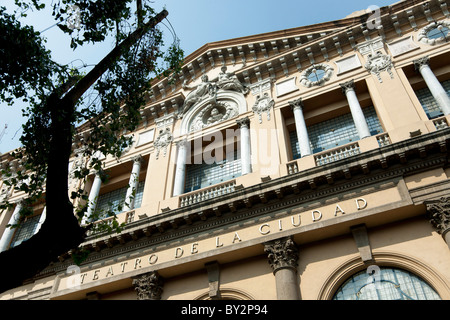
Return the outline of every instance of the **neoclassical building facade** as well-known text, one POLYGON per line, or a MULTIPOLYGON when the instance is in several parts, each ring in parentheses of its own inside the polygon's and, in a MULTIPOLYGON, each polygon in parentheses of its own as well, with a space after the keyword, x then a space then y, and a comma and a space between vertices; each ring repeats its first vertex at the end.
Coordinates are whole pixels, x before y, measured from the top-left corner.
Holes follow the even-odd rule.
MULTIPOLYGON (((69 175, 70 188, 84 188, 89 195, 88 212, 114 208, 125 230, 118 234, 95 233, 89 236, 81 246, 90 255, 78 266, 68 253, 18 288, 2 293, 0 299, 101 300, 207 300, 226 299, 249 300, 376 300, 395 299, 418 300, 446 300, 450 298, 450 168, 448 163, 450 144, 450 17, 446 0, 414 1, 399 2, 371 13, 359 12, 341 20, 206 44, 187 57, 182 72, 173 79, 160 79, 154 83, 138 131, 125 133, 133 137, 133 144, 119 160, 98 154, 111 178, 105 184, 94 171, 85 185, 69 175), (125 207, 116 206, 125 199, 125 207)), ((34 235, 45 216, 45 204, 35 204, 35 214, 16 229, 5 228, 21 208, 21 193, 12 193, 0 180, 1 196, 17 204, 14 209, 0 213, 0 250, 7 250, 34 235)), ((90 161, 80 156, 78 143, 74 145, 70 171, 90 161)), ((2 165, 21 165, 7 162, 7 155, 2 155, 2 165)), ((80 134, 89 134, 89 128, 80 127, 80 134)))

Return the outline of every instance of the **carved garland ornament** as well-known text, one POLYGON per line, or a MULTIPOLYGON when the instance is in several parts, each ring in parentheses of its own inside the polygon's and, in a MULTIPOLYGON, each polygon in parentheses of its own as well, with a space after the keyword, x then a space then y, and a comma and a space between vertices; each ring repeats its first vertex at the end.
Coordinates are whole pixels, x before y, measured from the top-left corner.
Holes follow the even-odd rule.
POLYGON ((156 159, 160 158, 159 157, 160 150, 163 149, 164 153, 164 157, 165 156, 167 152, 167 148, 173 140, 173 137, 171 133, 169 128, 165 128, 167 129, 162 129, 159 131, 159 135, 156 139, 154 143, 154 145, 157 151, 156 154, 156 159))
POLYGON ((378 52, 370 54, 368 56, 368 60, 365 65, 365 68, 372 74, 376 76, 380 83, 382 83, 381 75, 380 74, 384 71, 388 72, 392 80, 394 76, 392 70, 393 66, 392 61, 390 56, 384 54, 380 51, 376 51, 378 52))
POLYGON ((259 123, 262 123, 262 114, 265 113, 267 114, 267 120, 270 121, 270 111, 273 107, 275 103, 274 100, 269 97, 267 93, 263 93, 265 94, 262 97, 258 96, 256 101, 252 109, 254 113, 258 114, 259 118, 259 123))

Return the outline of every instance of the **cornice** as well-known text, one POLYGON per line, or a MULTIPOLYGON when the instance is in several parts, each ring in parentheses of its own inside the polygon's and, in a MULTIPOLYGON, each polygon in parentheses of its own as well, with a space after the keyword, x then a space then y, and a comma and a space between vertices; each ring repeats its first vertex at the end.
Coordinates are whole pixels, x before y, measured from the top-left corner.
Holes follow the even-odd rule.
MULTIPOLYGON (((371 14, 365 14, 354 17, 312 25, 211 43, 205 45, 186 57, 184 66, 181 73, 172 78, 174 81, 171 85, 174 93, 174 87, 179 88, 184 80, 193 81, 213 68, 225 65, 243 63, 244 67, 235 72, 240 81, 248 85, 264 79, 268 77, 275 78, 283 74, 287 76, 293 72, 299 72, 316 63, 330 60, 356 50, 358 43, 364 42, 379 37, 386 41, 386 34, 394 32, 399 39, 406 33, 421 27, 417 25, 417 21, 425 18, 428 24, 433 19, 433 15, 438 14, 449 15, 445 0, 436 0, 424 1, 410 0, 401 2, 380 9, 381 26, 377 29, 368 29, 366 23, 371 14)), ((151 104, 158 101, 169 91, 163 88, 167 86, 168 78, 154 82, 151 94, 151 104)))

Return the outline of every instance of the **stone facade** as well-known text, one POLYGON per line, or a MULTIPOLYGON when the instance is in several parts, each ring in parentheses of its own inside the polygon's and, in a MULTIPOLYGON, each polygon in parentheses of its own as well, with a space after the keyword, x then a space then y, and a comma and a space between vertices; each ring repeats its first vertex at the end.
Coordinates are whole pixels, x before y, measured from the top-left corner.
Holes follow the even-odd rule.
MULTIPOLYGON (((380 11, 380 23, 376 29, 350 18, 273 33, 213 43, 187 57, 182 72, 170 83, 168 78, 155 81, 149 103, 142 112, 144 119, 138 130, 132 133, 134 143, 121 159, 104 158, 105 169, 114 175, 105 185, 94 171, 85 186, 71 176, 71 188, 85 188, 93 199, 124 187, 128 206, 117 218, 126 225, 121 234, 94 234, 81 246, 90 254, 77 269, 68 253, 21 287, 1 294, 0 299, 54 299, 200 300, 205 299, 303 300, 333 299, 348 279, 369 271, 368 280, 379 270, 400 270, 417 278, 441 299, 450 299, 449 205, 450 171, 448 164, 450 141, 450 102, 445 84, 450 78, 447 4, 442 0, 399 2, 380 11), (436 109, 424 109, 421 102, 425 94, 436 109), (139 188, 139 206, 133 197, 139 188), (204 174, 209 180, 199 182, 204 174)), ((17 214, 12 210, 0 213, 0 250, 7 250, 15 235, 6 225, 17 214)), ((21 198, 0 182, 0 198, 20 203, 21 198)), ((89 163, 75 154, 71 169, 89 163)), ((396 284, 404 297, 413 297, 403 284, 396 284)), ((353 296, 360 299, 370 287, 362 286, 353 296)), ((390 282, 383 278, 375 283, 388 286, 390 282)), ((382 294, 389 289, 377 287, 382 294)), ((41 205, 35 212, 45 212, 41 205)))

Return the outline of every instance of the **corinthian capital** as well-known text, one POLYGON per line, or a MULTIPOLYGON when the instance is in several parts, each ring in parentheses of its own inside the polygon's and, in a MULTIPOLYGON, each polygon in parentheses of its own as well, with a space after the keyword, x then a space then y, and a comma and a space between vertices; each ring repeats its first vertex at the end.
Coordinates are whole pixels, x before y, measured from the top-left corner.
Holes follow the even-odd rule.
POLYGON ((292 101, 288 101, 289 104, 292 110, 296 109, 298 108, 302 110, 303 106, 303 103, 302 98, 298 98, 298 99, 292 101))
POLYGON ((240 128, 245 127, 247 127, 248 128, 250 124, 250 121, 248 117, 244 117, 246 118, 243 118, 236 120, 237 123, 240 128))
POLYGON ((274 273, 280 269, 285 268, 291 268, 296 269, 298 265, 298 257, 299 259, 298 249, 292 238, 282 238, 269 242, 265 244, 264 249, 268 256, 268 261, 272 268, 274 273))
POLYGON ((163 280, 161 276, 155 271, 153 271, 133 278, 133 282, 132 283, 136 291, 138 296, 138 300, 161 300, 161 295, 163 291, 163 280))
POLYGON ((440 200, 431 202, 431 201, 426 203, 427 211, 427 215, 430 220, 430 222, 437 230, 439 234, 444 234, 444 232, 450 228, 450 197, 442 197, 440 200))
POLYGON ((355 86, 354 84, 354 80, 349 80, 349 81, 342 83, 338 84, 341 86, 342 91, 344 94, 348 92, 346 91, 353 90, 354 90, 355 86))
POLYGON ((424 56, 426 57, 423 57, 413 61, 414 65, 416 71, 418 71, 424 66, 428 66, 430 60, 428 56, 424 56))

